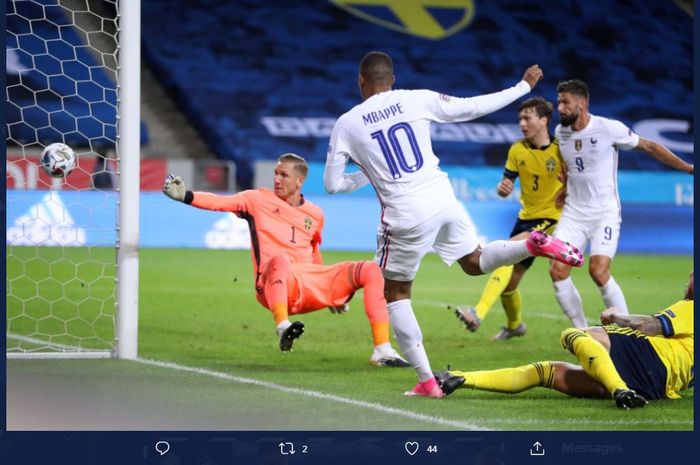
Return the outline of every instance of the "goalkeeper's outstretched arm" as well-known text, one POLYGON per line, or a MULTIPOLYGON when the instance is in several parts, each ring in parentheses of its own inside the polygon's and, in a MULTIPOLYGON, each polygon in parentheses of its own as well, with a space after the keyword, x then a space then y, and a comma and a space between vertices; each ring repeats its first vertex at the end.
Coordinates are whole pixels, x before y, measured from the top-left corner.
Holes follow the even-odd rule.
POLYGON ((247 191, 232 195, 219 195, 207 192, 195 192, 186 189, 185 181, 182 178, 171 173, 165 178, 163 188, 163 193, 174 200, 182 202, 204 210, 231 212, 236 214, 247 213, 251 211, 251 206, 248 196, 246 196, 247 191))

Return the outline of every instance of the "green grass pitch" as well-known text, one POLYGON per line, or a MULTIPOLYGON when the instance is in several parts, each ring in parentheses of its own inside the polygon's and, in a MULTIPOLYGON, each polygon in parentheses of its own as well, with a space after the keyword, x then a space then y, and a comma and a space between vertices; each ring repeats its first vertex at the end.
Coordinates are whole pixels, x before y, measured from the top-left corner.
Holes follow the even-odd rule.
MULTIPOLYGON (((146 429, 166 425, 174 429, 287 430, 429 430, 466 429, 523 430, 693 430, 693 389, 684 392, 681 400, 652 402, 646 409, 619 411, 611 400, 578 399, 540 388, 516 395, 460 390, 443 400, 407 398, 401 394, 415 385, 415 373, 409 369, 373 368, 367 363, 372 349, 370 329, 363 311, 361 292, 354 297, 349 314, 335 315, 325 310, 300 316, 307 329, 290 354, 280 353, 271 315, 254 298, 249 251, 157 250, 141 250, 140 280, 139 357, 210 371, 179 371, 171 368, 112 360, 47 361, 8 360, 8 395, 18 399, 14 406, 8 402, 8 428, 32 428, 33 422, 22 409, 22 400, 30 402, 32 390, 49 383, 53 392, 75 397, 75 404, 112 404, 116 412, 113 419, 71 425, 76 429, 146 429), (177 410, 185 413, 178 417, 163 413, 177 410), (129 404, 135 412, 119 406, 129 404)), ((455 267, 447 269, 434 254, 427 256, 414 283, 413 304, 433 368, 471 370, 515 366, 539 360, 576 361, 559 347, 559 334, 569 323, 556 304, 545 261, 538 259, 521 284, 525 320, 530 330, 525 337, 497 343, 489 339, 506 320, 498 302, 476 333, 468 333, 445 305, 476 303, 487 277, 468 277, 455 267)), ((681 298, 693 257, 623 256, 614 259, 613 274, 625 293, 631 313, 652 313, 681 298)), ((54 253, 51 249, 14 249, 8 256, 8 278, 23 272, 38 279, 49 270, 38 257, 54 253)), ((587 317, 593 325, 603 305, 599 293, 585 270, 575 270, 572 276, 582 294, 587 317)), ((325 252, 325 262, 371 259, 371 253, 325 252)), ((12 295, 32 296, 30 279, 13 281, 12 295)), ((18 317, 17 297, 8 297, 8 318, 18 317)), ((65 294, 79 293, 80 279, 65 284, 65 294)), ((101 296, 103 283, 94 276, 91 281, 101 296)), ((91 251, 108 259, 113 251, 91 251)), ((60 412, 49 415, 60 428, 60 412)), ((88 270, 101 276, 111 270, 88 270)), ((15 326, 15 333, 28 330, 26 326, 15 326)), ((42 423, 49 430, 55 425, 42 423)))

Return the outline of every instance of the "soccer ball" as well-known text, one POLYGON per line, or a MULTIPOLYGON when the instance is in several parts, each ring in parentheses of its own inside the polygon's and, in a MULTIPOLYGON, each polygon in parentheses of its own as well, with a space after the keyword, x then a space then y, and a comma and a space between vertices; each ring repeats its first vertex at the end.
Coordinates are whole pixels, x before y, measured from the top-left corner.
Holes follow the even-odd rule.
POLYGON ((66 177, 76 168, 76 157, 74 152, 68 145, 61 143, 52 143, 45 148, 41 155, 40 162, 41 166, 46 173, 52 177, 58 178, 62 177, 66 177))

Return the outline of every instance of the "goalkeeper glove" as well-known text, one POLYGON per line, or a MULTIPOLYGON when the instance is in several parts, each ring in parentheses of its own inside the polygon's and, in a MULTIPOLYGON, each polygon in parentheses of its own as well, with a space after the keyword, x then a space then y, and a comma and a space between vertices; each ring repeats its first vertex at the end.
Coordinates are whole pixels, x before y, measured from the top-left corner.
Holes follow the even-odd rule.
POLYGON ((186 190, 185 184, 182 178, 171 173, 164 179, 163 192, 164 194, 173 199, 184 203, 186 190))
POLYGON ((344 304, 337 306, 329 306, 328 308, 331 313, 338 314, 342 314, 347 312, 351 309, 349 303, 344 303, 344 304))

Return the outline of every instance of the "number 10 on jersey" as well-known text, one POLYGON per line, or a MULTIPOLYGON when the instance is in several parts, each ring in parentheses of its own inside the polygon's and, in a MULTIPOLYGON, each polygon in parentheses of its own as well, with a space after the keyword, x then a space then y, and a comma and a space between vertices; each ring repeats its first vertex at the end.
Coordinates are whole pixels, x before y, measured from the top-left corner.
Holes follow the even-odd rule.
POLYGON ((423 158, 412 127, 408 123, 402 122, 391 126, 386 132, 386 136, 382 130, 371 133, 371 137, 377 141, 385 159, 393 179, 398 179, 402 177, 401 172, 408 173, 412 173, 418 171, 423 165, 423 158), (403 132, 412 152, 414 160, 411 165, 406 158, 404 152, 397 135, 399 131, 403 132))

